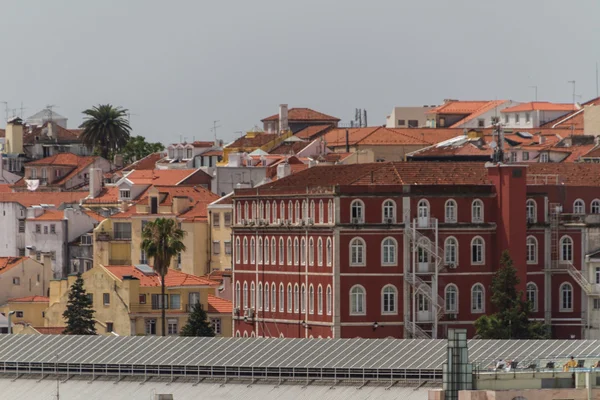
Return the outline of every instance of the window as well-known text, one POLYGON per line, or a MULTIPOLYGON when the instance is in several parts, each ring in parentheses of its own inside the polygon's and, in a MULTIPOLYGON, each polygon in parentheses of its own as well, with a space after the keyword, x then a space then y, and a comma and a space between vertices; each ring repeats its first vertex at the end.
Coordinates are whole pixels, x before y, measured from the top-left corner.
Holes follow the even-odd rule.
POLYGON ((222 333, 221 328, 221 319, 219 318, 212 318, 211 317, 210 322, 216 335, 220 335, 222 333))
POLYGON ((517 162, 517 152, 513 152, 515 151, 511 152, 510 153, 510 161, 514 163, 517 162))
POLYGON ((93 305, 93 294, 91 293, 87 293, 87 295, 86 295, 90 303, 93 305))
POLYGON ((231 241, 225 241, 224 244, 224 251, 226 255, 231 255, 232 250, 231 241))
POLYGON ((445 264, 454 267, 458 264, 458 243, 456 238, 452 237, 448 237, 445 241, 444 246, 444 256, 445 264))
POLYGON ((235 302, 235 307, 240 308, 241 308, 241 297, 240 282, 236 282, 235 302))
POLYGON ((280 236, 279 243, 279 265, 283 265, 284 263, 284 239, 281 237, 280 236))
POLYGON ((309 239, 308 258, 308 262, 310 266, 313 266, 314 264, 314 240, 312 237, 309 239))
POLYGON ((538 291, 537 286, 533 283, 528 283, 526 287, 526 295, 527 301, 531 304, 532 310, 534 312, 538 311, 538 304, 537 295, 538 291))
POLYGON ((18 256, 22 257, 25 256, 26 252, 25 253, 25 248, 19 248, 18 251, 18 256))
POLYGON ((323 200, 320 200, 319 203, 319 224, 323 224, 324 222, 324 205, 323 200))
POLYGON ((509 114, 505 114, 505 124, 508 124, 509 122, 509 114))
POLYGON ((332 224, 334 219, 333 216, 333 204, 332 200, 329 200, 328 203, 328 223, 332 224))
POLYGON ((594 214, 600 214, 600 200, 596 199, 592 201, 591 206, 591 213, 594 214))
POLYGON ((271 221, 272 223, 276 223, 277 221, 277 205, 275 201, 273 201, 272 206, 272 217, 271 221))
POLYGON ((299 222, 300 220, 301 215, 300 212, 300 205, 299 201, 296 201, 295 204, 295 213, 294 211, 295 218, 295 222, 299 222))
POLYGON ((397 125, 400 126, 405 126, 406 124, 405 120, 403 119, 398 119, 398 121, 397 125))
POLYGON ((82 235, 80 238, 80 245, 92 245, 92 236, 90 235, 82 235))
POLYGON ((317 311, 319 315, 322 315, 323 313, 323 289, 321 285, 318 286, 317 295, 317 311))
POLYGON ((306 288, 304 284, 302 284, 301 287, 301 295, 300 299, 301 307, 301 311, 302 313, 306 312, 306 288))
POLYGON ((584 214, 585 212, 585 204, 583 200, 579 199, 576 199, 573 206, 573 212, 576 214, 584 214))
POLYGON ((479 118, 477 122, 478 123, 478 127, 482 128, 485 127, 485 119, 481 118, 479 118))
POLYGON ((429 223, 429 204, 426 199, 425 201, 424 199, 419 201, 417 206, 418 218, 418 223, 420 227, 427 226, 429 223))
POLYGON ((274 283, 272 283, 271 288, 271 311, 275 312, 277 307, 277 300, 276 302, 277 296, 277 291, 276 284, 274 283))
POLYGON ((156 335, 156 320, 154 319, 146 319, 145 322, 145 334, 148 335, 156 335))
POLYGON ((241 252, 240 239, 239 237, 236 237, 235 252, 236 263, 240 263, 240 256, 241 252))
POLYGON ((219 255, 220 253, 220 242, 218 241, 213 241, 212 247, 213 249, 213 254, 215 255, 219 255))
MULTIPOLYGON (((265 207, 265 218, 270 224, 271 214, 271 207, 269 202, 267 200, 265 207)), ((276 208, 275 206, 274 208, 276 208)))
POLYGON ((237 224, 241 224, 242 217, 241 208, 241 203, 238 202, 236 206, 236 222, 237 224))
POLYGON ((396 249, 397 247, 395 239, 389 237, 382 240, 382 265, 396 265, 396 249))
MULTIPOLYGON (((270 253, 271 264, 275 264, 276 262, 276 241, 274 237, 271 240, 270 250, 271 254, 270 253)), ((269 263, 269 248, 268 239, 265 243, 265 263, 269 263)))
POLYGON ((383 223, 396 223, 395 202, 391 200, 386 200, 383 204, 383 223))
POLYGON ((595 270, 595 282, 596 284, 600 284, 600 267, 596 267, 595 270))
POLYGON ((364 315, 366 312, 366 298, 364 286, 356 285, 351 288, 350 293, 350 315, 364 315))
POLYGON ((408 128, 418 128, 419 124, 418 120, 408 120, 408 128))
POLYGON ((526 240, 526 260, 528 264, 536 264, 537 262, 537 240, 536 238, 532 236, 528 236, 526 240))
POLYGON ((525 113, 525 122, 528 123, 529 123, 531 118, 531 114, 529 113, 525 113))
POLYGON ((215 227, 220 227, 220 213, 216 213, 216 212, 212 214, 212 226, 215 227))
POLYGON ((537 222, 537 208, 535 200, 531 199, 528 199, 526 203, 526 214, 527 222, 529 223, 533 223, 537 222))
POLYGON ((298 284, 295 284, 294 289, 294 310, 297 314, 299 311, 299 288, 298 284))
POLYGON ((48 226, 44 225, 43 228, 44 234, 48 234, 48 226))
POLYGON ((293 256, 292 242, 291 238, 288 238, 287 241, 287 265, 292 265, 292 254, 293 256))
POLYGON ((294 240, 294 265, 298 265, 299 263, 299 241, 297 237, 294 240))
POLYGON ((167 334, 170 335, 178 335, 178 320, 174 318, 170 318, 168 319, 167 320, 167 334))
POLYGON ((485 311, 484 294, 484 288, 480 283, 473 285, 471 292, 471 309, 472 313, 482 313, 485 311))
POLYGON ((482 223, 484 222, 483 213, 483 203, 481 200, 477 199, 473 201, 472 206, 472 222, 475 223, 482 223))
POLYGON ((31 173, 30 178, 32 179, 36 179, 37 177, 37 170, 35 168, 31 168, 31 173))
POLYGON ((291 284, 288 284, 287 289, 287 312, 290 313, 292 312, 293 304, 292 292, 292 288, 291 284))
POLYGON ((529 152, 525 151, 523 151, 522 154, 522 160, 524 161, 528 161, 529 159, 529 152))
POLYGON ((452 284, 448 284, 445 289, 445 309, 446 313, 458 313, 458 290, 456 286, 452 284))
POLYGON ((391 285, 385 285, 382 291, 382 314, 397 314, 397 291, 395 286, 391 285))
POLYGON ((450 199, 446 201, 445 206, 445 222, 448 223, 456 223, 457 221, 457 206, 456 202, 452 199, 450 199))
POLYGON ((441 127, 445 127, 446 124, 445 123, 446 121, 444 117, 440 117, 439 120, 439 126, 441 127))
POLYGON ((113 322, 106 322, 106 333, 109 333, 113 332, 113 322))
POLYGON ((332 313, 332 291, 331 286, 328 285, 326 295, 326 305, 327 315, 331 315, 332 313))
POLYGON ((279 312, 284 312, 285 304, 285 296, 284 287, 283 283, 280 283, 279 292, 279 312))
POLYGON ((164 308, 167 309, 169 308, 168 301, 168 296, 166 293, 163 298, 160 294, 152 294, 151 298, 152 304, 152 308, 153 310, 160 309, 164 308))
POLYGON ((138 298, 139 304, 146 304, 146 295, 144 294, 140 294, 138 298))
POLYGON ((359 200, 354 200, 351 204, 351 222, 354 223, 363 223, 364 221, 364 204, 359 200))
POLYGON ((317 249, 317 262, 318 266, 322 266, 323 264, 323 242, 321 237, 318 238, 317 249))
POLYGON ((327 266, 331 266, 332 264, 332 242, 331 238, 328 238, 327 241, 326 256, 327 266))
POLYGON ((256 202, 252 202, 251 210, 252 214, 251 215, 252 219, 256 219, 257 217, 257 213, 256 202))
POLYGON ((114 222, 113 226, 114 230, 114 236, 116 240, 131 240, 131 223, 114 222))
POLYGON ((187 159, 191 159, 193 156, 193 152, 191 148, 187 148, 186 151, 186 157, 187 159))
POLYGON ((306 265, 306 241, 304 237, 303 237, 300 242, 301 242, 300 257, 300 264, 302 265, 306 265))
POLYGON ((515 123, 519 123, 520 116, 517 112, 515 115, 515 123))
POLYGON ((593 309, 596 310, 600 310, 600 299, 596 298, 594 298, 593 301, 593 309))
POLYGON ((224 215, 224 226, 226 227, 230 227, 232 222, 232 213, 230 212, 225 212, 224 215))
POLYGON ((263 243, 263 238, 261 237, 259 238, 258 239, 257 260, 259 264, 262 264, 263 260, 263 250, 264 252, 263 243))
MULTIPOLYGON (((284 221, 285 219, 285 204, 282 200, 280 203, 280 216, 281 221, 284 221)), ((289 220, 289 216, 288 214, 288 218, 289 220)))
POLYGON ((308 203, 306 200, 303 200, 302 203, 302 220, 306 221, 309 217, 308 203))
POLYGON ((264 303, 263 307, 265 311, 269 311, 269 305, 270 307, 269 301, 269 297, 270 295, 269 290, 270 292, 270 287, 268 283, 265 283, 264 290, 264 303))
POLYGON ((568 236, 565 236, 561 238, 560 243, 560 261, 563 262, 572 262, 573 260, 573 243, 572 239, 568 236))
POLYGON ((250 260, 251 264, 255 264, 256 260, 256 243, 254 238, 253 236, 250 240, 250 260))
POLYGON ((259 282, 258 284, 257 303, 257 308, 258 310, 262 310, 263 308, 263 286, 262 282, 259 282))
POLYGON ((20 277, 13 277, 12 282, 13 280, 13 285, 20 285, 20 277))
POLYGON ((121 200, 130 200, 131 198, 131 193, 130 189, 120 189, 119 191, 119 195, 121 200))
POLYGON ((108 306, 106 305, 110 305, 110 293, 103 293, 103 305, 108 306))
POLYGON ((350 243, 350 266, 365 266, 365 245, 364 241, 360 238, 354 238, 350 243))
POLYGON ((309 312, 310 314, 314 314, 314 307, 315 303, 314 294, 314 286, 311 284, 309 287, 309 301, 308 299, 309 305, 309 312))
POLYGON ((293 205, 292 201, 289 201, 288 204, 288 219, 289 221, 293 221, 293 205))
POLYGON ((243 308, 246 309, 249 307, 249 299, 248 286, 247 282, 244 282, 243 287, 243 308))
POLYGON ((41 233, 41 226, 40 224, 36 224, 35 227, 35 233, 41 233))
POLYGON ((315 218, 315 204, 314 200, 311 200, 310 204, 309 217, 312 221, 314 224, 315 218))
POLYGON ((540 156, 540 162, 549 162, 549 157, 548 153, 541 153, 540 156))
MULTIPOLYGON (((20 233, 24 233, 25 231, 25 220, 18 220, 18 232, 20 233)), ((36 227, 37 229, 37 224, 36 227)))
POLYGON ((255 283, 253 282, 251 282, 250 289, 250 308, 255 308, 255 301, 256 297, 255 288, 255 283))
POLYGON ((570 283, 564 282, 560 287, 560 311, 573 311, 573 292, 572 287, 570 283))
POLYGON ((471 260, 472 264, 484 264, 484 240, 480 237, 475 237, 471 243, 471 260))

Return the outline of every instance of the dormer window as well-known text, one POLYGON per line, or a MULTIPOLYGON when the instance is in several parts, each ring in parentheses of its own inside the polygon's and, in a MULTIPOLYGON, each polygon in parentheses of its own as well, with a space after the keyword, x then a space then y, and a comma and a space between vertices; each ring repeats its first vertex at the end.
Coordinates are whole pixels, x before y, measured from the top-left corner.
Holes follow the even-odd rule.
POLYGON ((158 212, 158 197, 154 196, 152 197, 150 197, 150 213, 153 214, 157 214, 158 212))
POLYGON ((120 189, 119 191, 119 195, 121 200, 130 200, 131 198, 131 191, 128 189, 120 189))
POLYGON ((35 179, 37 178, 37 170, 34 168, 32 168, 30 174, 30 178, 35 179))
POLYGON ((173 159, 174 157, 174 152, 173 148, 168 148, 168 157, 169 159, 173 159))
POLYGON ((191 148, 187 148, 189 149, 186 149, 187 154, 186 158, 189 159, 190 159, 194 156, 192 154, 193 150, 191 148))

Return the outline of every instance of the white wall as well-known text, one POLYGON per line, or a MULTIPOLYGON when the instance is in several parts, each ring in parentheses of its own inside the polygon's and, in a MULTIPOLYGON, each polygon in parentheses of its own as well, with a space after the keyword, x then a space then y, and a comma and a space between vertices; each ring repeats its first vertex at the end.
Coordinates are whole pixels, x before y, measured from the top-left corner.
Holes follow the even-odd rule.
POLYGON ((18 218, 25 218, 25 207, 24 207, 18 203, 10 202, 0 202, 0 215, 2 223, 2 229, 0 229, 0 257, 14 256, 18 256, 18 248, 25 248, 25 233, 18 233, 18 218))
POLYGON ((515 106, 521 104, 521 103, 513 101, 506 101, 495 108, 487 112, 482 114, 475 118, 457 127, 460 128, 465 128, 469 129, 474 128, 479 128, 479 119, 484 119, 484 127, 492 127, 492 117, 497 116, 503 123, 503 115, 500 111, 506 108, 515 106))
POLYGON ((501 122, 505 124, 505 128, 521 128, 525 129, 530 128, 537 128, 544 123, 548 122, 567 114, 569 112, 561 111, 546 111, 534 110, 534 111, 514 113, 503 113, 501 122), (530 114, 530 119, 528 123, 526 114, 530 114), (516 115, 519 114, 519 122, 516 121, 516 115), (507 123, 506 116, 508 116, 508 121, 507 123))

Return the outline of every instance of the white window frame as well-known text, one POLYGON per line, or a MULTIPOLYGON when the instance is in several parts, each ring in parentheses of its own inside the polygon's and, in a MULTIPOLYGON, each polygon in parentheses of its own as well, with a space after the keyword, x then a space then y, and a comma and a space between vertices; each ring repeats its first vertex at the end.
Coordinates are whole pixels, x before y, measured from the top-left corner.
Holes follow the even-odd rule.
POLYGON ((317 294, 317 311, 318 315, 323 315, 323 288, 321 284, 318 285, 317 294))
POLYGON ((270 303, 269 299, 270 293, 270 286, 268 282, 265 282, 264 287, 263 296, 264 294, 264 299, 263 308, 265 312, 270 310, 270 303))
POLYGON ((448 199, 445 203, 445 223, 456 223, 458 219, 457 216, 457 204, 455 200, 453 199, 448 199))
POLYGON ((247 281, 244 281, 243 288, 243 308, 245 309, 249 308, 248 285, 247 281))
POLYGON ((363 224, 365 220, 365 207, 363 201, 358 199, 356 199, 351 202, 350 209, 350 222, 353 223, 363 224))
POLYGON ((237 281, 236 284, 235 303, 235 305, 236 307, 241 309, 241 285, 239 281, 237 281))
POLYGON ((255 284, 253 280, 250 285, 250 308, 255 309, 255 298, 256 300, 255 284))
POLYGON ((288 283, 287 290, 287 311, 288 313, 292 313, 293 311, 293 291, 291 283, 288 283))
POLYGON ((398 244, 395 238, 391 237, 385 237, 381 243, 381 262, 382 266, 396 266, 398 263, 398 244), (389 258, 389 254, 392 254, 392 259, 389 258), (388 261, 385 260, 387 254, 388 255, 388 261))
POLYGON ((326 263, 328 267, 331 267, 333 262, 333 245, 332 240, 329 236, 327 239, 326 246, 326 263))
POLYGON ((260 282, 258 283, 257 298, 257 309, 260 311, 264 310, 263 309, 263 286, 262 282, 260 282))
POLYGON ((537 221, 537 205, 536 201, 532 199, 528 199, 526 202, 526 214, 527 222, 532 223, 536 223, 537 221))
POLYGON ((538 310, 538 293, 539 293, 537 285, 533 282, 528 282, 526 286, 526 299, 531 302, 532 312, 537 312, 538 310))
POLYGON ((324 250, 323 246, 323 242, 322 237, 318 237, 317 244, 317 264, 319 267, 323 266, 323 250, 324 250))
POLYGON ((279 265, 283 266, 285 262, 285 242, 282 236, 279 239, 279 258, 278 256, 279 265))
POLYGON ((560 258, 559 256, 560 262, 565 263, 573 262, 574 243, 571 237, 567 235, 565 235, 560 238, 559 244, 560 258), (567 240, 570 243, 567 245, 571 247, 568 251, 570 257, 565 257, 565 248, 567 240))
POLYGON ((387 284, 382 288, 381 293, 381 315, 398 315, 398 292, 397 287, 391 284, 387 284), (388 295, 393 295, 391 303, 391 308, 386 310, 386 296, 390 296, 388 295), (387 292, 389 288, 392 292, 387 292))
POLYGON ((313 284, 312 283, 309 285, 308 298, 309 310, 309 314, 314 314, 315 308, 315 293, 313 284))
POLYGON ((274 235, 271 239, 271 264, 274 265, 277 263, 277 242, 275 237, 274 235))
POLYGON ((593 199, 591 203, 591 209, 590 209, 592 214, 600 214, 600 199, 593 199))
POLYGON ((349 249, 349 256, 350 266, 358 267, 362 267, 366 265, 366 242, 360 237, 355 237, 350 240, 349 249), (356 252, 357 256, 355 261, 353 255, 355 251, 356 246, 356 252), (360 249, 360 259, 358 259, 359 251, 360 249))
POLYGON ((243 242, 243 260, 244 264, 247 264, 248 262, 248 238, 246 237, 244 237, 243 242))
POLYGON ((485 313, 485 288, 482 284, 478 283, 475 283, 471 288, 471 313, 476 314, 480 314, 485 313), (475 308, 475 290, 476 288, 481 289, 481 308, 475 308))
POLYGON ((390 199, 386 199, 382 204, 382 223, 389 223, 388 220, 391 220, 391 223, 395 223, 397 222, 396 215, 397 215, 396 210, 396 203, 394 200, 390 199))
POLYGON ((458 264, 459 247, 457 238, 453 236, 450 236, 445 239, 444 244, 444 263, 447 265, 453 264, 456 267, 458 264), (453 259, 452 260, 449 256, 450 241, 454 242, 455 251, 454 249, 453 259))
POLYGON ((332 300, 333 298, 331 285, 328 285, 326 291, 326 311, 327 315, 332 315, 332 300))
POLYGON ((585 202, 581 199, 576 199, 573 204, 573 213, 576 214, 585 214, 585 202))
POLYGON ((536 237, 532 235, 528 235, 526 239, 526 260, 527 264, 537 264, 538 260, 538 241, 536 237))
POLYGON ((474 199, 471 206, 472 216, 472 223, 483 223, 484 221, 484 206, 483 201, 479 199, 474 199))
POLYGON ((323 224, 324 222, 324 204, 322 198, 319 202, 319 217, 318 222, 319 224, 323 224))
POLYGON ((314 252, 315 249, 314 244, 314 238, 312 237, 309 238, 308 247, 308 265, 310 266, 314 266, 314 257, 315 253, 314 252))
POLYGON ((560 285, 559 290, 559 311, 562 312, 572 312, 574 307, 573 308, 574 299, 573 290, 573 286, 568 282, 564 282, 560 285), (565 297, 564 299, 565 294, 564 291, 567 287, 568 288, 570 293, 570 302, 569 307, 565 307, 565 297))
POLYGON ((355 316, 366 315, 366 289, 361 285, 355 285, 350 288, 349 295, 350 302, 349 305, 349 312, 351 316, 355 316))
POLYGON ((333 202, 334 201, 330 200, 328 202, 328 223, 330 224, 334 223, 334 214, 333 216, 334 210, 333 202))
MULTIPOLYGON (((470 252, 471 264, 474 265, 484 265, 486 260, 485 247, 485 240, 480 236, 474 236, 471 241, 470 252), (473 256, 474 256, 474 249, 475 243, 477 240, 481 240, 481 245, 480 243, 481 249, 481 260, 475 260, 473 256)), ((476 245, 479 246, 479 244, 476 245)))
POLYGON ((284 312, 285 310, 285 289, 283 283, 280 283, 279 290, 279 312, 284 312))
POLYGON ((459 309, 458 303, 459 301, 458 288, 455 284, 451 283, 445 286, 444 293, 444 304, 445 312, 451 314, 457 314, 459 309), (451 290, 453 290, 454 296, 453 307, 449 307, 449 294, 451 290))

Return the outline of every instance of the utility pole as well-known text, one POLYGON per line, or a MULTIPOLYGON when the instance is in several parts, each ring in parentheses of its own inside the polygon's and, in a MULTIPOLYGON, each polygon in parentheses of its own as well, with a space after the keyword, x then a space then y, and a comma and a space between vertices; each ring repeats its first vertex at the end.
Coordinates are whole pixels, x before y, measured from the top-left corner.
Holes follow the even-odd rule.
POLYGON ((60 379, 58 373, 58 367, 59 357, 57 353, 56 356, 56 362, 55 366, 56 380, 56 400, 60 400, 60 391, 59 393, 60 379))
POLYGON ((536 85, 531 85, 533 86, 529 86, 529 88, 533 88, 535 92, 535 100, 537 103, 538 99, 538 86, 536 85))

